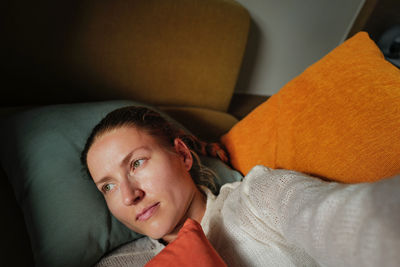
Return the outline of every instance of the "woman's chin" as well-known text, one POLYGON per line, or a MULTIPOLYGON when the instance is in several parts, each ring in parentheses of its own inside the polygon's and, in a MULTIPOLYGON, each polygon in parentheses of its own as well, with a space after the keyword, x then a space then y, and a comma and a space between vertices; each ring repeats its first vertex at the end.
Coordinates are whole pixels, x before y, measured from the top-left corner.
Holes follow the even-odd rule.
POLYGON ((169 235, 168 232, 170 232, 166 229, 162 229, 159 227, 155 228, 157 229, 150 229, 140 234, 142 234, 147 236, 153 239, 163 239, 164 237, 169 235))

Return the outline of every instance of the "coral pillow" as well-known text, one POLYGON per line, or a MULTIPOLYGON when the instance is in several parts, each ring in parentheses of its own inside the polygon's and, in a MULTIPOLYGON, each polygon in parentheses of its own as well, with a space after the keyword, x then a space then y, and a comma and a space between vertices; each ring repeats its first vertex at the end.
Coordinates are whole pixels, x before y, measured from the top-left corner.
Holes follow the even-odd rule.
POLYGON ((273 168, 291 169, 345 183, 370 182, 400 173, 400 70, 386 61, 378 48, 365 32, 361 32, 342 44, 318 62, 314 64, 286 85, 276 94, 259 106, 220 139, 230 153, 232 166, 246 175, 254 165, 261 164, 273 168))
POLYGON ((185 222, 176 239, 168 245, 157 255, 150 261, 146 265, 146 267, 154 267, 161 266, 165 267, 172 266, 210 267, 227 266, 212 246, 205 236, 199 223, 189 218, 185 222))

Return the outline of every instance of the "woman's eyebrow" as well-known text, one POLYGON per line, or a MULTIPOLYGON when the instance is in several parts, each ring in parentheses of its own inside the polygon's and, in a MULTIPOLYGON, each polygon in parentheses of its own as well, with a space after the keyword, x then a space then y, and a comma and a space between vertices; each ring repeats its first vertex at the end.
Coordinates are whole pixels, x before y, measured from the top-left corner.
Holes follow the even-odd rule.
POLYGON ((121 165, 119 166, 123 166, 127 165, 127 164, 135 153, 136 153, 140 150, 148 150, 150 149, 146 146, 141 146, 137 148, 136 148, 126 155, 122 161, 121 160, 121 165))
MULTIPOLYGON (((136 148, 126 155, 121 162, 120 166, 125 166, 127 164, 134 154, 141 150, 151 150, 146 146, 141 146, 137 148, 136 148)), ((108 176, 106 176, 95 182, 96 185, 103 183, 108 180, 110 180, 112 179, 108 176)))
POLYGON ((97 184, 95 185, 101 184, 108 180, 112 180, 107 176, 102 178, 98 181, 94 183, 97 184))

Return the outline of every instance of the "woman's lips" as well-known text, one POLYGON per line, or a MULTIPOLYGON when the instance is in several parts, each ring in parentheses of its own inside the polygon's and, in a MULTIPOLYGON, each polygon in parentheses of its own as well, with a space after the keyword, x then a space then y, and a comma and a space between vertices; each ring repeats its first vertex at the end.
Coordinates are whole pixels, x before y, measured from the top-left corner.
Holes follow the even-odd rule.
POLYGON ((160 203, 159 202, 149 207, 144 209, 141 213, 137 215, 136 220, 139 221, 144 221, 150 218, 155 212, 159 206, 160 203))

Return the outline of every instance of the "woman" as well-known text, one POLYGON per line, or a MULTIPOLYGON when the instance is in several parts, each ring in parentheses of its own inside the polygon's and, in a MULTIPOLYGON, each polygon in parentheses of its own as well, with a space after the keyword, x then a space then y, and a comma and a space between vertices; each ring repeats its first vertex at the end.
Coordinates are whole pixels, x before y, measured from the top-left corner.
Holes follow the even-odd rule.
POLYGON ((132 230, 156 239, 162 239, 167 243, 173 240, 187 217, 200 221, 204 213, 206 201, 204 193, 197 187, 192 177, 196 177, 196 183, 206 185, 215 190, 215 186, 208 170, 200 164, 195 150, 205 153, 205 144, 192 136, 175 127, 157 113, 149 109, 140 107, 130 107, 117 110, 110 114, 95 128, 86 145, 82 158, 99 190, 103 193, 109 208, 115 216, 132 230))
MULTIPOLYGON (((172 125, 157 113, 146 108, 128 107, 111 112, 94 128, 82 154, 82 159, 97 187, 103 194, 111 213, 129 228, 151 238, 145 240, 143 254, 153 255, 160 251, 166 244, 174 240, 186 219, 190 218, 200 223, 208 239, 220 255, 229 266, 344 266, 390 264, 400 263, 397 251, 400 246, 400 232, 395 226, 400 220, 400 197, 395 188, 400 188, 400 179, 392 179, 373 184, 346 185, 324 182, 296 172, 281 170, 273 170, 260 166, 256 167, 240 182, 224 185, 218 196, 214 196, 215 190, 210 174, 198 160, 197 153, 206 154, 209 146, 172 125)), ((214 145, 211 154, 226 158, 220 149, 214 145)), ((119 257, 129 257, 125 250, 119 257)))

